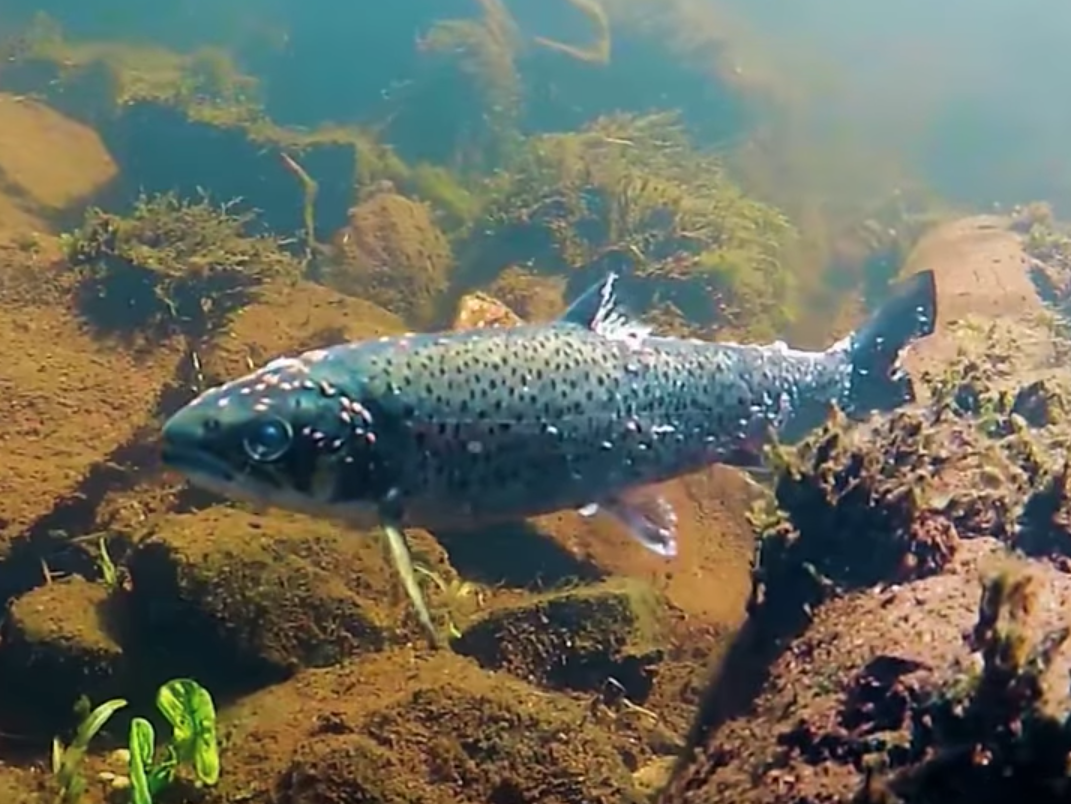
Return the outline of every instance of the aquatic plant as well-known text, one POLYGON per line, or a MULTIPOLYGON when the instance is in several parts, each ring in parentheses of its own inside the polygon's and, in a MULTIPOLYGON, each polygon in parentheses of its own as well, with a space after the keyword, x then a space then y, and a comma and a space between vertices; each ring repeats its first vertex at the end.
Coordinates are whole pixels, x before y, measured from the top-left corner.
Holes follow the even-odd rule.
POLYGON ((112 560, 107 547, 106 537, 101 536, 98 542, 98 555, 96 563, 101 576, 101 581, 109 592, 117 591, 120 587, 120 578, 118 569, 112 560))
POLYGON ((582 61, 605 65, 610 62, 612 41, 609 19, 601 4, 596 0, 568 0, 568 2, 590 19, 596 30, 594 41, 586 47, 572 45, 548 38, 539 36, 534 37, 533 41, 542 46, 571 56, 582 61))
POLYGON ((746 195, 716 156, 693 147, 674 113, 647 116, 615 115, 598 119, 581 132, 537 136, 497 182, 487 211, 488 225, 472 243, 474 272, 498 271, 502 265, 535 263, 551 273, 613 268, 644 281, 649 302, 671 301, 694 322, 756 332, 780 327, 793 316, 793 281, 782 259, 795 234, 792 224, 777 210, 746 195))
POLYGON ((414 570, 423 577, 431 581, 444 598, 443 613, 446 623, 447 629, 451 639, 461 639, 462 633, 458 625, 458 617, 463 616, 465 605, 478 596, 478 590, 475 584, 457 578, 447 581, 438 573, 420 564, 414 564, 414 570))
POLYGON ((399 94, 396 111, 389 124, 391 140, 403 143, 403 152, 440 164, 464 165, 474 169, 489 169, 511 152, 520 138, 517 129, 521 108, 520 78, 515 63, 517 42, 509 17, 498 14, 492 6, 482 19, 448 19, 436 21, 419 42, 420 63, 409 90, 399 94), (429 120, 435 120, 436 137, 429 139, 426 135, 429 120))
MULTIPOLYGON (((101 704, 87 713, 78 727, 71 743, 65 747, 58 737, 53 739, 51 762, 53 775, 58 791, 55 798, 56 804, 76 804, 86 790, 86 782, 81 772, 81 767, 91 741, 116 711, 126 706, 128 702, 123 699, 114 699, 101 704)), ((81 702, 81 708, 88 709, 88 702, 81 702)))
POLYGON ((301 184, 303 191, 303 211, 302 218, 304 223, 306 244, 306 258, 310 259, 321 250, 316 238, 315 221, 315 204, 319 189, 319 185, 303 167, 292 157, 287 154, 281 154, 284 165, 294 174, 301 184))
POLYGON ((141 102, 149 101, 183 109, 191 118, 218 125, 251 124, 264 119, 258 81, 240 71, 229 54, 223 49, 208 46, 190 53, 177 53, 159 48, 112 42, 74 41, 65 37, 61 25, 46 15, 39 13, 23 34, 17 52, 12 55, 5 81, 21 89, 30 89, 44 95, 50 103, 67 112, 83 118, 95 118, 103 105, 118 109, 141 102), (34 75, 43 71, 54 75, 44 81, 32 81, 34 75))
POLYGON ((229 205, 215 206, 205 198, 197 202, 184 201, 172 194, 139 198, 129 217, 90 208, 81 227, 62 238, 69 264, 78 274, 80 312, 98 331, 109 333, 165 335, 179 333, 200 337, 220 329, 231 316, 254 299, 259 287, 271 278, 298 278, 301 264, 271 237, 246 234, 253 215, 232 213, 229 205))
POLYGON ((199 784, 210 786, 218 783, 220 772, 214 703, 208 691, 192 679, 174 679, 161 686, 157 694, 156 705, 172 726, 172 737, 158 752, 153 727, 147 719, 135 718, 131 721, 129 736, 129 774, 132 804, 152 804, 154 796, 170 784, 182 768, 189 768, 199 784))
POLYGON ((443 167, 427 163, 418 163, 412 167, 407 180, 403 184, 404 189, 431 205, 445 232, 452 238, 464 237, 481 214, 484 200, 481 195, 473 191, 472 183, 465 184, 459 175, 443 167))

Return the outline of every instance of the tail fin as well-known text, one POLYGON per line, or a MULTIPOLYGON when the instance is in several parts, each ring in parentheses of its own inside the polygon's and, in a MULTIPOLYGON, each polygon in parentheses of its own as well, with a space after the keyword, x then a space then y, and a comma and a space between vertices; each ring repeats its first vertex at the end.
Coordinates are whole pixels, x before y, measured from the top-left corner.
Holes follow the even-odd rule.
POLYGON ((914 389, 910 379, 901 369, 899 361, 903 351, 913 340, 933 334, 937 315, 936 288, 933 272, 928 270, 914 275, 895 286, 891 296, 849 339, 852 374, 847 408, 853 415, 863 415, 876 410, 890 410, 915 399, 914 389))

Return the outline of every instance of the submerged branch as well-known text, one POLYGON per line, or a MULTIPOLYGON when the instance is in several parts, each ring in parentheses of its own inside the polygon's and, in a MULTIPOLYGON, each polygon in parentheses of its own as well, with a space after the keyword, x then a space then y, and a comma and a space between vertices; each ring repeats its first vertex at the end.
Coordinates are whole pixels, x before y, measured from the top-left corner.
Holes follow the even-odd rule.
POLYGON ((315 230, 314 206, 318 191, 318 183, 291 157, 287 153, 282 153, 281 158, 284 164, 302 183, 304 192, 303 217, 306 235, 306 245, 309 258, 320 250, 316 237, 315 230))
POLYGON ((597 0, 567 0, 575 7, 590 18, 597 30, 596 40, 589 46, 584 48, 543 37, 534 37, 533 41, 541 46, 567 54, 579 60, 602 65, 609 64, 611 55, 611 36, 608 16, 597 0))

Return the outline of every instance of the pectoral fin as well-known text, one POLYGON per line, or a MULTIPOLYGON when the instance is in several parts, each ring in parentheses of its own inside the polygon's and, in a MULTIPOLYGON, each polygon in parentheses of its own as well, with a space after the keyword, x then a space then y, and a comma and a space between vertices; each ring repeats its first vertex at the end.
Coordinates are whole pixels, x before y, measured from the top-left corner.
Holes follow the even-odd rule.
POLYGON ((677 516, 671 505, 662 496, 636 493, 600 500, 599 508, 616 519, 625 526, 633 537, 649 550, 665 557, 674 557, 677 553, 676 529, 677 523, 677 516))
POLYGON ((434 647, 440 647, 440 640, 429 614, 420 585, 417 579, 403 530, 397 525, 391 522, 383 521, 382 528, 385 533, 392 558, 406 592, 415 609, 421 624, 427 632, 434 647))

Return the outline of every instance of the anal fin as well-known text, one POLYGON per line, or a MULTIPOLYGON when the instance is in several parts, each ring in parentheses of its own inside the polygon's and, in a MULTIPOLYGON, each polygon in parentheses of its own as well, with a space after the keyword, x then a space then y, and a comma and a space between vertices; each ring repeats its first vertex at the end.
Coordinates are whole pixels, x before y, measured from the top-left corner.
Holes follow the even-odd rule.
POLYGON ((599 508, 619 521, 637 541, 649 550, 667 558, 677 556, 677 516, 672 506, 661 495, 636 493, 603 499, 599 503, 599 508))
POLYGON ((385 534, 393 562, 407 594, 415 609, 421 624, 428 634, 433 647, 441 647, 439 636, 433 624, 418 580, 414 568, 403 530, 395 523, 384 521, 381 526, 385 534))

